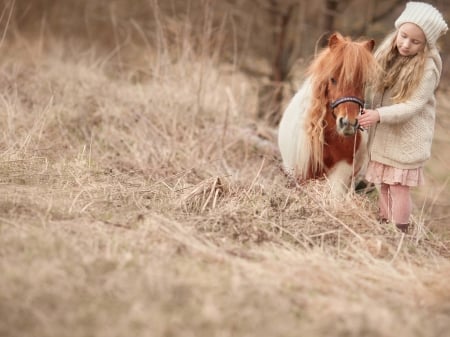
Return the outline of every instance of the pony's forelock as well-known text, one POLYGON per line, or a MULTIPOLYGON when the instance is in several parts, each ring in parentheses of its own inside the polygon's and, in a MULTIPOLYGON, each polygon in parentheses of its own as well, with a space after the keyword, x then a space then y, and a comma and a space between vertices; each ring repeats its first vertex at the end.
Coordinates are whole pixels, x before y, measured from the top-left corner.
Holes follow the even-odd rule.
POLYGON ((308 72, 315 80, 318 85, 325 83, 326 84, 331 77, 336 76, 337 85, 344 90, 353 87, 355 83, 366 83, 373 79, 376 74, 377 64, 370 50, 365 46, 363 42, 358 42, 345 38, 331 48, 327 47, 315 58, 308 68, 308 72))

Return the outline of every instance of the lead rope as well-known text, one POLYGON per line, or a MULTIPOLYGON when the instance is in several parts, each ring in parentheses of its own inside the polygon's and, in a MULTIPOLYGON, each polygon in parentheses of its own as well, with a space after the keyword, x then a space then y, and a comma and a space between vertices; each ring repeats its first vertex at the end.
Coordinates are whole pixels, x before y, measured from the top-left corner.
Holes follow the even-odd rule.
MULTIPOLYGON (((355 180, 356 175, 355 174, 355 165, 356 159, 355 161, 356 151, 356 147, 358 131, 356 133, 355 131, 354 141, 353 152, 352 171, 352 175, 350 187, 352 191, 353 192, 354 192, 356 187, 355 180)), ((358 128, 358 130, 362 132, 366 130, 359 125, 358 128)), ((363 110, 363 106, 360 106, 360 113, 361 115, 364 113, 363 110)))
POLYGON ((353 156, 352 167, 352 173, 351 182, 350 186, 352 193, 354 192, 356 187, 355 182, 355 165, 356 159, 355 161, 356 150, 357 136, 358 132, 356 132, 354 138, 353 156))

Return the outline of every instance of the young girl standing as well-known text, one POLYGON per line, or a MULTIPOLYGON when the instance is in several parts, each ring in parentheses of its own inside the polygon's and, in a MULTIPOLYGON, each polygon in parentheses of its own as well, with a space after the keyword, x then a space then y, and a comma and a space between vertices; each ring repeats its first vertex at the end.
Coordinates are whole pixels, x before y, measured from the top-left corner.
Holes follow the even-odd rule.
POLYGON ((365 178, 370 182, 380 185, 379 214, 381 221, 392 221, 401 231, 408 233, 412 204, 409 188, 423 184, 423 165, 430 158, 435 120, 435 91, 439 83, 442 69, 442 61, 436 46, 436 42, 440 36, 446 33, 448 28, 440 12, 430 4, 419 2, 409 2, 404 10, 395 22, 396 31, 387 36, 374 54, 383 70, 377 79, 368 100, 371 104, 371 109, 365 109, 359 119, 360 125, 365 128, 371 127, 369 146, 370 159, 365 178))

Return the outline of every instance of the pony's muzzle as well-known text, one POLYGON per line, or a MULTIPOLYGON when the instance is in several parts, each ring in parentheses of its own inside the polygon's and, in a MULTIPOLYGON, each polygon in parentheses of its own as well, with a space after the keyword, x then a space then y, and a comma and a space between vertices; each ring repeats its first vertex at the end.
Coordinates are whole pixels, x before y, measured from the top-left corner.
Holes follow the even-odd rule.
POLYGON ((359 125, 357 118, 353 123, 346 117, 340 117, 338 118, 337 119, 337 128, 338 132, 345 136, 351 136, 355 134, 358 129, 359 125))

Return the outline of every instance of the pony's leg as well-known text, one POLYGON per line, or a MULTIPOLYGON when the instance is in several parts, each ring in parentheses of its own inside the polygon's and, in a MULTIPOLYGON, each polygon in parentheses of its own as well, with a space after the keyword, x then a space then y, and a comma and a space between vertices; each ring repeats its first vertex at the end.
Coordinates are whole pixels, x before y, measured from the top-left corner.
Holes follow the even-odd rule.
POLYGON ((387 220, 391 219, 391 209, 390 205, 391 205, 389 189, 389 185, 387 184, 382 183, 380 187, 380 193, 378 202, 379 208, 379 214, 380 220, 387 220))
POLYGON ((342 161, 337 163, 333 169, 328 173, 328 179, 331 189, 331 197, 341 197, 347 193, 350 185, 352 173, 352 166, 344 161, 342 161))

